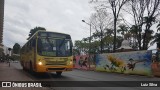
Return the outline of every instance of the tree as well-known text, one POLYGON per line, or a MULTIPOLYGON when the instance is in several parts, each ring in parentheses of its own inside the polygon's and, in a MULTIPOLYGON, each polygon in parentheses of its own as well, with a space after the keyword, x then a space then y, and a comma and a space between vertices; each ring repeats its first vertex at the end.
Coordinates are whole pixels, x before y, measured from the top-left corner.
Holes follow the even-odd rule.
POLYGON ((116 37, 117 39, 116 35, 116 31, 117 33, 116 27, 119 15, 119 14, 121 10, 121 9, 128 0, 109 0, 109 2, 111 6, 114 18, 114 42, 113 46, 114 44, 113 48, 113 52, 115 52, 116 48, 116 37))
POLYGON ((144 50, 148 49, 147 46, 148 48, 148 43, 150 42, 146 42, 149 40, 146 40, 147 34, 150 33, 150 28, 153 24, 154 22, 155 24, 156 18, 159 14, 159 10, 160 0, 146 0, 146 7, 147 15, 148 16, 144 17, 144 22, 146 26, 145 25, 145 29, 146 27, 143 39, 143 48, 144 50))
POLYGON ((123 39, 124 41, 123 37, 119 36, 117 36, 116 39, 117 39, 116 46, 118 48, 121 46, 123 39))
POLYGON ((113 36, 114 32, 113 29, 107 28, 105 28, 105 34, 103 35, 108 36, 113 36))
POLYGON ((21 48, 19 44, 18 43, 15 43, 14 47, 13 45, 13 53, 15 54, 19 54, 20 52, 20 48, 21 48))
POLYGON ((92 29, 96 30, 95 31, 93 34, 93 37, 100 40, 100 44, 101 52, 102 53, 104 45, 103 41, 102 40, 104 37, 104 33, 105 35, 104 30, 108 27, 110 27, 112 22, 112 18, 110 18, 109 13, 102 9, 100 9, 96 8, 96 13, 95 13, 91 15, 91 20, 90 18, 92 29))
POLYGON ((155 43, 160 43, 160 33, 156 33, 154 36, 154 40, 150 43, 153 45, 155 43))
POLYGON ((135 32, 136 34, 136 40, 137 38, 139 50, 143 49, 142 48, 141 44, 142 38, 142 29, 143 23, 144 19, 143 21, 144 17, 144 13, 146 8, 146 4, 145 0, 130 0, 127 5, 127 7, 130 6, 131 8, 130 7, 128 13, 129 11, 129 15, 130 13, 133 17, 134 21, 134 28, 136 28, 135 32))
POLYGON ((117 31, 119 34, 120 32, 124 39, 124 35, 127 34, 128 30, 128 26, 127 28, 126 25, 123 24, 119 25, 119 29, 117 31))
POLYGON ((43 27, 35 27, 35 28, 30 30, 29 37, 28 39, 35 33, 40 30, 46 31, 47 30, 43 27))
POLYGON ((132 42, 131 40, 132 46, 132 47, 135 51, 138 47, 137 39, 138 27, 136 25, 132 25, 129 30, 129 33, 130 31, 132 42))
POLYGON ((160 21, 157 26, 157 32, 160 31, 160 21))
POLYGON ((81 40, 76 40, 75 43, 75 47, 76 51, 80 54, 83 53, 88 54, 89 52, 89 42, 88 38, 86 38, 88 39, 84 38, 81 40))
POLYGON ((160 44, 160 33, 158 33, 159 30, 160 32, 160 22, 157 26, 157 33, 155 34, 153 38, 155 39, 151 42, 151 46, 152 45, 155 43, 157 43, 157 45, 160 44))
POLYGON ((74 56, 79 55, 80 55, 80 53, 78 49, 73 49, 73 54, 74 56))
MULTIPOLYGON (((113 46, 114 44, 113 48, 113 52, 115 52, 116 48, 116 41, 117 35, 116 37, 117 30, 116 30, 118 18, 119 18, 119 15, 122 8, 128 0, 106 0, 106 2, 104 2, 98 6, 100 9, 106 9, 104 10, 111 9, 112 11, 112 12, 114 20, 114 25, 113 23, 114 27, 114 43, 113 46)), ((102 2, 100 0, 96 0, 95 2, 102 2)), ((93 2, 94 2, 94 0, 90 1, 93 2)))
POLYGON ((140 50, 144 50, 148 49, 148 45, 152 39, 151 40, 152 36, 152 30, 150 29, 152 25, 156 22, 156 18, 158 17, 159 13, 159 8, 160 0, 131 0, 125 5, 127 5, 128 11, 127 10, 127 9, 123 11, 129 12, 128 13, 133 16, 134 21, 134 25, 136 28, 137 29, 136 34, 136 38, 138 42, 139 51, 140 50), (145 27, 145 29, 142 29, 142 27, 145 27), (149 34, 150 38, 147 37, 149 34))
MULTIPOLYGON (((77 40, 75 41, 75 45, 74 48, 75 46, 74 52, 77 56, 77 54, 80 55, 81 53, 85 54, 89 54, 89 37, 88 38, 84 38, 81 40, 77 40)), ((98 40, 96 41, 94 41, 90 43, 91 44, 90 47, 91 47, 90 54, 94 54, 102 52, 100 50, 100 41, 98 40)))

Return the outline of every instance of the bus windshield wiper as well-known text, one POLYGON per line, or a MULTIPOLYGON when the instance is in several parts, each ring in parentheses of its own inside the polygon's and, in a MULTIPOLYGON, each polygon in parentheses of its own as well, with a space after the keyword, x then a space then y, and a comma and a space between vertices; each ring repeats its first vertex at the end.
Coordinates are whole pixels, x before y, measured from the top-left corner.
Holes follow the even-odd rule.
POLYGON ((53 47, 53 46, 48 37, 46 37, 47 41, 48 41, 50 46, 53 47))
POLYGON ((63 44, 65 40, 64 38, 63 40, 60 44, 59 46, 60 48, 63 44))

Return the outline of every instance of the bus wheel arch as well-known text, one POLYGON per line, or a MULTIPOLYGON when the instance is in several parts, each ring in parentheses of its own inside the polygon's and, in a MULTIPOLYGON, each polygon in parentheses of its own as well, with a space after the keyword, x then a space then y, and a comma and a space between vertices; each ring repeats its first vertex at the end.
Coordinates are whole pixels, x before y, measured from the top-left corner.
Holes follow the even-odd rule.
POLYGON ((33 66, 31 60, 29 66, 29 70, 32 74, 33 70, 33 66))

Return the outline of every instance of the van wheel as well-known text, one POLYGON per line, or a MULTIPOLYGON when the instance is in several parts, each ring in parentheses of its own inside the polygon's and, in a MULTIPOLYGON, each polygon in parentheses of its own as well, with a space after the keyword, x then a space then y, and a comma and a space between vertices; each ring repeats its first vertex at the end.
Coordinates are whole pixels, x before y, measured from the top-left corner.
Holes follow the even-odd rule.
POLYGON ((62 72, 56 72, 57 76, 61 76, 62 72))

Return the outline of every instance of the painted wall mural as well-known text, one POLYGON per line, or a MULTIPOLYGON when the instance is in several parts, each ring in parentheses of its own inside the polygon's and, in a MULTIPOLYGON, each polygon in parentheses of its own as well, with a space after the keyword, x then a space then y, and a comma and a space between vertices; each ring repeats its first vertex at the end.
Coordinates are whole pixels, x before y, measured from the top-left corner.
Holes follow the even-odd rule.
POLYGON ((154 76, 159 76, 160 78, 160 62, 153 62, 152 65, 152 72, 154 76))
POLYGON ((94 55, 91 55, 89 60, 89 55, 80 55, 82 56, 77 55, 79 56, 74 56, 73 60, 74 62, 74 68, 81 69, 90 70, 94 70, 95 68, 95 62, 96 58, 95 60, 94 55))
POLYGON ((151 61, 152 56, 152 52, 150 51, 133 51, 131 52, 122 52, 114 53, 100 54, 96 55, 96 70, 99 71, 113 72, 129 74, 135 74, 144 75, 148 75, 148 76, 152 74, 151 70, 151 66, 152 60, 151 61))

